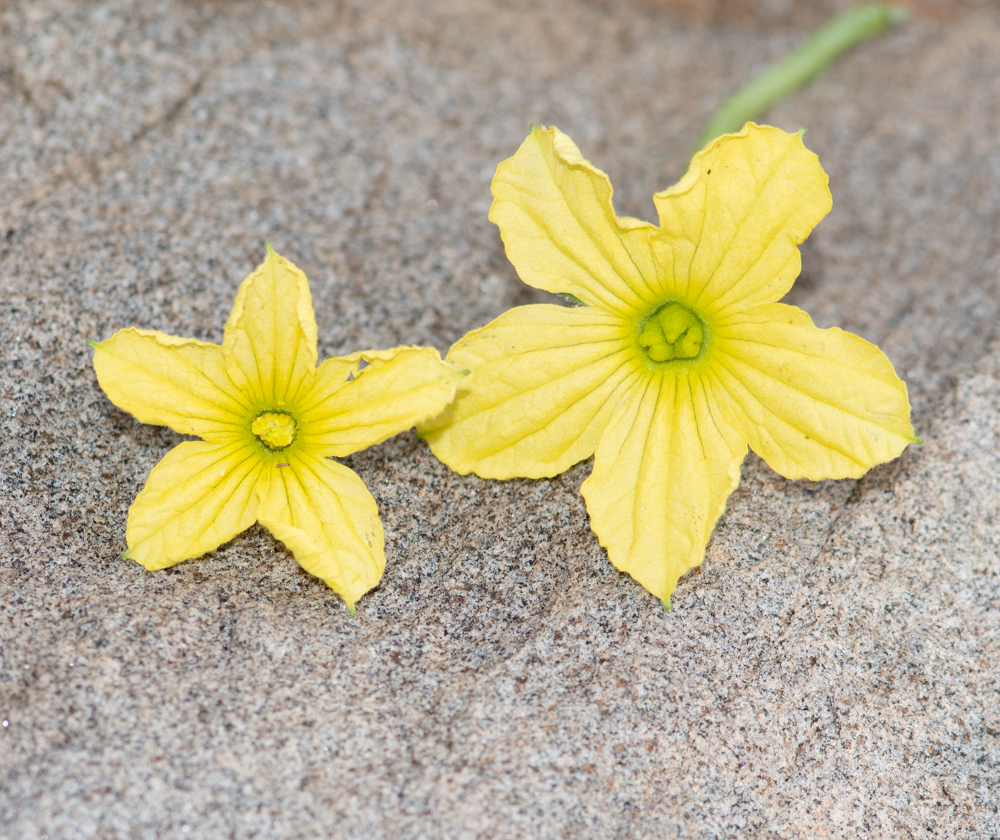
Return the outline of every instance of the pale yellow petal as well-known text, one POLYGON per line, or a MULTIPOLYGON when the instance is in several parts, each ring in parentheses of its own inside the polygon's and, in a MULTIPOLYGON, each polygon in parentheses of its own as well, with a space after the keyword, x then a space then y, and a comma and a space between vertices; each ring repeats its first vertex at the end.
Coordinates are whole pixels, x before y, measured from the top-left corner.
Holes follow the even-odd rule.
POLYGON ((634 342, 625 342, 628 328, 617 317, 592 307, 569 308, 550 305, 531 305, 512 309, 485 327, 468 333, 449 352, 448 361, 471 372, 460 384, 454 403, 436 418, 419 428, 435 455, 458 473, 497 478, 553 476, 592 454, 610 418, 627 378, 635 376, 634 342))
POLYGON ((268 489, 264 492, 258 514, 260 522, 291 550, 299 564, 308 572, 320 578, 338 593, 352 609, 355 601, 378 583, 385 565, 384 538, 376 503, 360 478, 344 465, 301 452, 289 458, 288 467, 273 468, 268 489))
POLYGON ((180 444, 168 453, 151 472, 144 487, 129 510, 127 528, 128 556, 151 570, 161 569, 207 553, 240 533, 256 521, 257 499, 254 488, 263 464, 253 447, 245 442, 219 444, 189 440, 180 444))
POLYGON ((713 366, 730 397, 741 429, 746 435, 752 449, 783 477, 816 479, 858 477, 873 466, 897 457, 914 439, 906 388, 881 350, 864 339, 836 328, 819 330, 805 311, 783 304, 768 304, 731 317, 730 322, 716 327, 712 349, 713 366))
POLYGON ((269 248, 265 262, 242 282, 224 332, 223 348, 231 378, 251 399, 255 408, 271 407, 293 401, 299 392, 309 385, 317 360, 317 331, 308 283, 303 272, 269 248))
POLYGON ((247 409, 245 400, 228 376, 221 347, 193 339, 180 338, 153 331, 130 328, 118 332, 110 338, 94 345, 94 365, 99 384, 114 404, 133 415, 141 422, 167 426, 183 434, 189 434, 220 442, 237 430, 247 409))
POLYGON ((587 303, 622 312, 645 308, 653 299, 648 288, 660 270, 651 251, 650 238, 656 227, 633 219, 617 219, 612 203, 612 189, 608 176, 584 160, 575 144, 557 129, 535 129, 512 157, 500 164, 492 183, 494 199, 489 218, 499 226, 508 257, 525 283, 554 293, 569 294, 587 303))
POLYGON ((582 486, 592 526, 613 564, 667 603, 681 575, 702 562, 708 541, 728 498, 739 482, 740 466, 747 450, 742 436, 730 426, 716 402, 712 386, 696 374, 689 376, 666 373, 640 380, 617 409, 595 453, 593 473, 582 486))
POLYGON ((375 444, 438 415, 451 401, 465 372, 442 361, 437 350, 429 347, 400 347, 382 351, 365 351, 346 357, 326 360, 317 369, 312 388, 298 403, 298 417, 301 423, 302 442, 318 455, 345 456, 375 444))
POLYGON ((815 154, 805 148, 800 135, 749 123, 739 134, 720 136, 694 157, 687 173, 675 186, 654 196, 660 219, 660 228, 653 245, 670 281, 661 291, 662 296, 680 298, 709 318, 726 311, 776 301, 786 293, 802 269, 798 246, 832 206, 828 180, 815 154))

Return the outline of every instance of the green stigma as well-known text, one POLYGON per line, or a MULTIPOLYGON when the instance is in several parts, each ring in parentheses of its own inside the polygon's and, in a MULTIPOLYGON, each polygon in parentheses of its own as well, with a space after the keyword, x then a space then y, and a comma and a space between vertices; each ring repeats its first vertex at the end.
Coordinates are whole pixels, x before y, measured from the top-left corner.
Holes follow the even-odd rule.
POLYGON ((265 412, 255 419, 251 427, 251 431, 262 444, 272 451, 278 451, 287 447, 295 440, 297 428, 294 419, 288 414, 273 412, 265 412))
POLYGON ((700 318, 683 305, 673 302, 665 305, 651 315, 639 334, 639 343, 646 351, 650 359, 656 362, 694 359, 700 354, 705 337, 704 325, 700 318))

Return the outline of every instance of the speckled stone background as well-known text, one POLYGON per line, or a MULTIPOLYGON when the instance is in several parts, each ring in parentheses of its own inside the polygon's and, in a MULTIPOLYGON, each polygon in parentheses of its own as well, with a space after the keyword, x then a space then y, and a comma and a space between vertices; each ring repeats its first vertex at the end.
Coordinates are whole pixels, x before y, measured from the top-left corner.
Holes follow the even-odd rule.
POLYGON ((588 463, 554 480, 493 483, 451 475, 410 432, 347 460, 378 499, 386 529, 388 570, 354 616, 259 526, 205 558, 154 574, 122 559, 126 510, 150 469, 180 438, 118 412, 97 388, 86 343, 130 324, 218 342, 237 284, 263 257, 265 239, 308 272, 316 305, 321 355, 407 343, 447 345, 512 305, 544 297, 519 284, 487 215, 491 174, 536 122, 561 126, 614 181, 619 212, 652 218, 651 195, 681 175, 695 138, 720 99, 846 2, 644 0, 241 2, 0 0, 0 836, 7 838, 257 837, 262 838, 1000 838, 1000 10, 994 2, 916 1, 911 22, 860 48, 771 113, 769 121, 807 134, 830 174, 835 207, 804 247, 804 274, 789 297, 824 326, 838 324, 881 344, 910 384, 921 446, 856 482, 787 482, 751 455, 702 566, 680 583, 672 612, 612 567, 590 531, 579 491, 588 463))

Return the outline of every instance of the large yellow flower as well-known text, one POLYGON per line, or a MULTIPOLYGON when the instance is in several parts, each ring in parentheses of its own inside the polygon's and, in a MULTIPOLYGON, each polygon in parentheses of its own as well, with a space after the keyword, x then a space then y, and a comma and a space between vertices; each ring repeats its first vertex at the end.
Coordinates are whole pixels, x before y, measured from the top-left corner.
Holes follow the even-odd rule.
POLYGON ((593 472, 582 487, 593 528, 613 563, 667 603, 680 575, 700 563, 713 528, 738 480, 748 445, 787 478, 859 477, 873 465, 895 458, 914 438, 905 386, 879 348, 841 329, 817 329, 805 311, 776 302, 789 290, 801 267, 798 245, 832 206, 827 178, 815 155, 805 148, 799 135, 749 124, 739 133, 718 138, 696 156, 679 184, 654 196, 660 227, 614 214, 609 178, 584 160, 574 142, 556 129, 534 129, 515 155, 497 168, 490 217, 500 228, 509 258, 526 284, 576 299, 581 306, 532 305, 516 308, 456 342, 447 360, 471 371, 450 408, 420 429, 436 456, 457 471, 495 478, 553 476, 594 454, 593 472))
POLYGON ((462 372, 443 362, 434 348, 410 347, 358 353, 317 364, 317 330, 306 275, 269 248, 265 262, 241 284, 220 346, 147 330, 125 329, 95 346, 94 365, 100 385, 113 402, 143 422, 162 425, 203 439, 179 443, 153 470, 128 513, 126 556, 154 571, 209 552, 258 521, 289 547, 303 568, 326 582, 353 608, 354 601, 378 583, 385 565, 383 532, 375 502, 358 475, 328 456, 345 456, 379 442, 439 413, 453 397, 462 372))

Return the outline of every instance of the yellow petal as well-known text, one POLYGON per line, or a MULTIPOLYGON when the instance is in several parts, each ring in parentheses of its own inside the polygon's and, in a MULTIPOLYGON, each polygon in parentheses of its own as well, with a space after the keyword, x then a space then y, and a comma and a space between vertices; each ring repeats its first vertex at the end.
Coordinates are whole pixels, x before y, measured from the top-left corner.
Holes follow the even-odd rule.
POLYGON ((180 444, 168 453, 153 470, 129 511, 127 528, 128 556, 151 570, 161 569, 207 553, 240 533, 256 521, 257 498, 254 489, 261 467, 261 461, 254 449, 245 442, 219 444, 189 440, 180 444))
POLYGON ((224 332, 223 348, 231 377, 240 389, 252 397, 255 408, 273 406, 279 402, 291 403, 304 383, 307 387, 317 360, 317 331, 308 283, 304 273, 293 264, 269 249, 265 262, 242 282, 224 332))
POLYGON ((385 563, 383 531, 375 501, 360 478, 344 465, 306 453, 300 453, 289 459, 288 466, 273 468, 269 485, 263 495, 258 513, 259 521, 291 550, 299 564, 308 572, 320 578, 338 593, 353 611, 354 602, 379 582, 385 563))
POLYGON ((639 380, 616 411, 596 451, 593 473, 582 486, 593 528, 613 564, 667 603, 680 575, 702 562, 707 542, 731 492, 736 488, 746 447, 740 434, 728 424, 713 394, 698 375, 677 375, 668 373, 639 380))
POLYGON ((329 456, 345 456, 380 442, 439 414, 453 399, 463 371, 442 361, 437 350, 429 347, 401 347, 389 350, 360 352, 344 358, 329 359, 318 367, 311 390, 299 403, 299 418, 302 424, 302 442, 318 454, 329 456))
POLYGON ((457 472, 495 478, 554 476, 593 453, 612 413, 624 381, 637 370, 633 354, 625 348, 626 326, 615 316, 593 307, 569 308, 551 305, 530 305, 512 309, 488 325, 464 336, 449 352, 448 361, 472 372, 460 385, 454 404, 419 429, 436 456, 457 472))
POLYGON ((680 298, 710 318, 725 311, 776 301, 786 293, 802 269, 798 246, 832 206, 827 177, 815 154, 805 148, 800 135, 749 123, 738 134, 721 136, 694 157, 686 175, 673 187, 654 196, 660 219, 660 231, 654 241, 656 253, 671 281, 662 291, 663 296, 680 298))
POLYGON ((608 176, 584 160, 573 141, 553 127, 546 130, 534 129, 513 157, 500 164, 492 183, 494 199, 489 218, 499 226, 508 257, 525 283, 555 293, 570 294, 584 302, 623 312, 634 309, 652 301, 648 284, 660 271, 651 251, 649 239, 656 227, 631 219, 618 219, 612 207, 612 189, 608 176))
POLYGON ((733 316, 729 323, 717 326, 712 347, 714 366, 722 385, 730 394, 738 422, 753 449, 784 477, 817 479, 859 477, 872 466, 895 458, 914 439, 906 388, 881 350, 864 339, 836 328, 819 330, 805 311, 783 304, 768 304, 733 316))
POLYGON ((191 434, 220 442, 238 427, 247 409, 245 400, 228 376, 221 347, 200 341, 170 336, 159 332, 130 328, 118 332, 110 338, 94 345, 94 366, 101 387, 115 405, 133 415, 141 422, 167 426, 183 434, 191 434))

